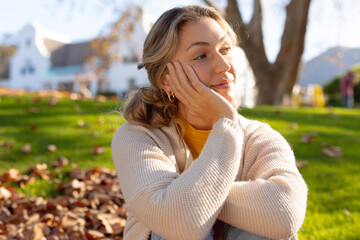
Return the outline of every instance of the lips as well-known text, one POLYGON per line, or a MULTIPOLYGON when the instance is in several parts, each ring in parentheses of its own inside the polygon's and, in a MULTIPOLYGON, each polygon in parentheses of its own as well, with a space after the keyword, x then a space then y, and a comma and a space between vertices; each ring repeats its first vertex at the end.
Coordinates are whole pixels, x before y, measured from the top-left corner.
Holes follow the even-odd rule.
POLYGON ((211 86, 211 88, 216 89, 226 89, 232 87, 232 85, 235 83, 232 81, 228 80, 224 80, 219 83, 211 86))

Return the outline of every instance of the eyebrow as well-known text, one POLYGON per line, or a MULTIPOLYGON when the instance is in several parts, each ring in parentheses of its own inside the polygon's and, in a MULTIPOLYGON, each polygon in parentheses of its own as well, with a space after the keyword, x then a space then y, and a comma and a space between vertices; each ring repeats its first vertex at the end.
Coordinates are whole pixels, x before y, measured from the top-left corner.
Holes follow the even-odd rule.
MULTIPOLYGON (((187 51, 194 46, 203 45, 208 46, 206 45, 211 45, 207 42, 206 42, 198 41, 200 42, 195 42, 190 45, 186 50, 187 51)), ((227 39, 227 35, 222 36, 219 40, 219 42, 223 42, 226 37, 227 39)))

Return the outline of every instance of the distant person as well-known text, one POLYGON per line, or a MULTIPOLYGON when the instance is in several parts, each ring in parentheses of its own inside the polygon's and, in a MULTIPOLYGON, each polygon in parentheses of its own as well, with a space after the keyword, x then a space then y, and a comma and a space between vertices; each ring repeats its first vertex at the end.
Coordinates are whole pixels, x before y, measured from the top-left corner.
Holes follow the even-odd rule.
POLYGON ((268 125, 260 122, 246 119, 237 112, 237 99, 236 84, 238 80, 239 64, 236 60, 236 35, 227 23, 215 9, 201 6, 188 6, 181 8, 174 8, 163 13, 153 26, 145 40, 141 67, 145 67, 151 86, 138 89, 127 102, 124 111, 124 116, 128 121, 117 130, 112 139, 112 156, 128 211, 128 217, 124 232, 124 240, 174 240, 251 239, 255 240, 276 239, 296 239, 297 232, 303 223, 306 209, 307 187, 296 166, 293 152, 286 140, 268 125))
POLYGON ((354 73, 350 71, 345 75, 345 76, 341 78, 340 83, 341 93, 343 102, 343 106, 346 108, 353 108, 354 104, 354 73))

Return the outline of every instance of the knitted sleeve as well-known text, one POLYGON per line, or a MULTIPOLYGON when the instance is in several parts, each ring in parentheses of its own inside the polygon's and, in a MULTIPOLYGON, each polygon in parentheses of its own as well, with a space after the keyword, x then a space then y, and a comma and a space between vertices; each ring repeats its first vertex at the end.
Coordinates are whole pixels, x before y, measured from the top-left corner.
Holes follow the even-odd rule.
POLYGON ((288 238, 296 234, 303 222, 306 210, 307 192, 307 187, 303 179, 296 166, 294 155, 289 145, 281 135, 267 125, 263 125, 253 132, 247 140, 244 149, 243 161, 240 168, 240 181, 235 181, 232 185, 222 210, 219 216, 221 220, 246 231, 270 238, 277 239, 281 239, 288 238))
POLYGON ((234 181, 239 168, 241 155, 241 148, 236 148, 232 146, 241 146, 243 142, 243 133, 238 124, 223 117, 216 122, 200 157, 181 175, 176 172, 175 162, 165 152, 169 151, 164 143, 163 137, 159 134, 142 127, 128 124, 119 128, 113 137, 112 146, 112 153, 122 191, 129 211, 147 227, 166 239, 204 239, 210 231, 230 190, 231 183, 234 181))

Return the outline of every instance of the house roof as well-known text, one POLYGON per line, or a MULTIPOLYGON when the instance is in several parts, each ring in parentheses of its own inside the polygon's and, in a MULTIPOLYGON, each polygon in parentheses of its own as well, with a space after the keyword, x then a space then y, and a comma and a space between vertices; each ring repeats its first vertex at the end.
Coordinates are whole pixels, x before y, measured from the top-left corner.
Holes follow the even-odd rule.
POLYGON ((87 57, 89 57, 93 52, 90 45, 90 42, 79 42, 81 43, 77 43, 67 44, 55 50, 51 55, 51 61, 52 65, 51 66, 52 68, 69 66, 76 65, 82 65, 87 57))
POLYGON ((54 51, 65 44, 64 42, 59 41, 52 39, 47 38, 43 38, 43 41, 46 48, 49 52, 53 52, 54 51))

